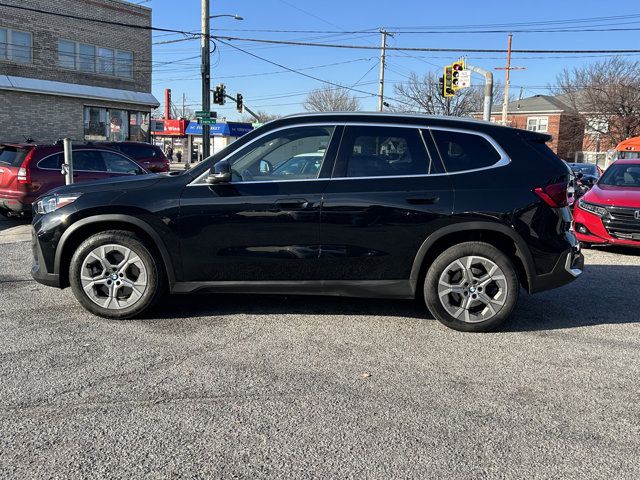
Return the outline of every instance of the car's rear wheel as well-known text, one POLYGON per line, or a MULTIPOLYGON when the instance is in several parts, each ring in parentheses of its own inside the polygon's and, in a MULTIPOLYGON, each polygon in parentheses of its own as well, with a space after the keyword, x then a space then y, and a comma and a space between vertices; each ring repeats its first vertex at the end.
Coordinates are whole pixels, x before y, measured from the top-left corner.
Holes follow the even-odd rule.
POLYGON ((163 285, 163 271, 143 241, 131 232, 114 230, 98 233, 90 237, 81 244, 72 257, 69 272, 69 279, 74 295, 84 308, 97 315, 115 319, 123 319, 137 316, 150 307, 159 299, 163 285))
POLYGON ((509 318, 517 302, 519 291, 519 285, 516 271, 512 262, 505 254, 491 245, 481 242, 465 242, 449 248, 438 256, 427 271, 424 284, 424 296, 427 306, 431 312, 441 323, 456 330, 477 332, 493 330, 509 318))

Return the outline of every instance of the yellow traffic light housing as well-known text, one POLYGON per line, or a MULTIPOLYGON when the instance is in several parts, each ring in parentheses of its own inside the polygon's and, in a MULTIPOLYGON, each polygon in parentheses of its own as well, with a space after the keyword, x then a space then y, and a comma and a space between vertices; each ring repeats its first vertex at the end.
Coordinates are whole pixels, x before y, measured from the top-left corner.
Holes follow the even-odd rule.
POLYGON ((459 83, 460 72, 465 69, 464 59, 459 61, 455 62, 451 65, 452 71, 452 77, 451 87, 453 91, 459 90, 461 87, 459 83))
POLYGON ((442 95, 445 97, 451 97, 455 95, 455 92, 453 88, 453 65, 448 65, 444 67, 443 84, 443 90, 442 95))

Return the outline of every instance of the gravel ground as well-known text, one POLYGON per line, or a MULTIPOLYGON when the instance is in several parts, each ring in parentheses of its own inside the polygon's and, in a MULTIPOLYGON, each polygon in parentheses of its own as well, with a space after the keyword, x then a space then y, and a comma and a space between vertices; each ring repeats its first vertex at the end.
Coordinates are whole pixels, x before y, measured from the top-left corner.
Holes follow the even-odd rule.
POLYGON ((148 319, 118 322, 95 318, 79 307, 69 290, 60 291, 36 284, 29 278, 30 255, 28 242, 0 245, 0 477, 5 478, 448 478, 617 478, 640 479, 640 253, 627 250, 587 251, 587 271, 579 280, 563 288, 533 296, 522 293, 514 319, 501 332, 487 334, 465 334, 446 329, 411 302, 276 296, 213 296, 170 297, 148 319))

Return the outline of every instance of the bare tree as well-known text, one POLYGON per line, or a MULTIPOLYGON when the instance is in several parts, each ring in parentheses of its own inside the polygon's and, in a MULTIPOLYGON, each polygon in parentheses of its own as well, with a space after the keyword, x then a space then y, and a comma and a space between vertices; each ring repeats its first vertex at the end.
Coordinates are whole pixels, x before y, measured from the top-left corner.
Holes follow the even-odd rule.
POLYGON ((562 71, 556 78, 556 84, 551 88, 574 112, 573 122, 580 126, 599 141, 603 140, 610 145, 614 145, 631 136, 640 135, 640 62, 627 60, 619 57, 614 57, 585 66, 562 71))
MULTIPOLYGON (((474 113, 482 112, 484 95, 482 85, 475 86, 459 90, 454 97, 443 97, 440 90, 439 77, 431 71, 421 77, 413 71, 407 81, 394 86, 396 101, 392 108, 393 111, 414 112, 436 115, 461 116, 469 116, 474 113)), ((501 84, 495 82, 493 94, 494 100, 502 98, 503 89, 501 84)))
POLYGON ((282 116, 275 114, 269 113, 265 111, 260 110, 256 112, 257 119, 250 115, 246 114, 241 117, 241 122, 251 123, 256 122, 263 123, 280 118, 282 116))
POLYGON ((308 95, 303 106, 306 111, 314 112, 335 111, 356 111, 361 109, 359 100, 350 94, 348 89, 340 87, 334 87, 330 85, 326 85, 321 88, 313 91, 308 95))

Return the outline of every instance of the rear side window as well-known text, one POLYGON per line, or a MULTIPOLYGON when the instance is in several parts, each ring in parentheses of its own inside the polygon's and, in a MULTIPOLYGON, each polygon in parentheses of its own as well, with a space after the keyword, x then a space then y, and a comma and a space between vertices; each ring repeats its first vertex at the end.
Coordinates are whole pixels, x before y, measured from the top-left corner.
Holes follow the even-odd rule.
POLYGON ((58 153, 45 158, 38 163, 38 167, 44 169, 50 169, 61 170, 62 166, 64 162, 64 153, 58 153))
POLYGON ((25 158, 29 152, 29 150, 12 147, 0 147, 0 163, 8 166, 17 167, 21 166, 25 158))
POLYGON ((482 136, 471 133, 443 130, 436 130, 431 130, 437 148, 443 161, 445 167, 448 173, 485 168, 494 165, 501 159, 501 155, 489 141, 482 136))
POLYGON ((347 127, 342 143, 341 155, 342 175, 335 175, 345 177, 368 177, 406 175, 427 174, 429 170, 429 160, 418 130, 413 128, 364 126, 347 127))

